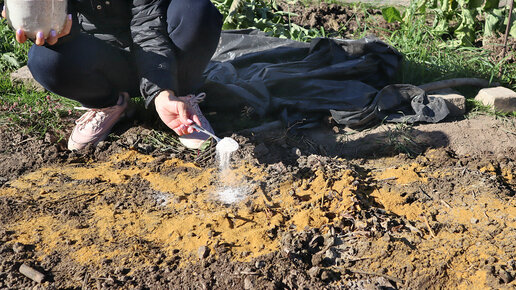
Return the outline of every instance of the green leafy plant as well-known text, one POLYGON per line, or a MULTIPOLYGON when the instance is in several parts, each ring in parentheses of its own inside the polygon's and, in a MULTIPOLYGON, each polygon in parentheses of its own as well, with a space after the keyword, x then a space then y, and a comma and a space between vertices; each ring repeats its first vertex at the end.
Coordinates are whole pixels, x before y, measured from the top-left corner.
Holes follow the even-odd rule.
POLYGON ((390 23, 396 22, 401 22, 403 21, 400 11, 394 7, 387 7, 382 9, 382 14, 386 21, 390 23))
POLYGON ((275 1, 259 0, 211 0, 219 10, 223 16, 224 22, 223 29, 258 29, 272 36, 292 39, 300 41, 306 41, 317 37, 321 37, 324 33, 319 30, 313 29, 306 29, 287 20, 294 14, 288 12, 280 11, 275 1))
POLYGON ((29 43, 21 44, 15 41, 14 33, 10 27, 6 23, 5 19, 0 19, 0 71, 7 71, 14 70, 24 65, 27 61, 27 56, 30 45, 29 43))
MULTIPOLYGON (((473 46, 478 38, 496 37, 502 34, 505 30, 507 24, 509 11, 506 7, 499 8, 499 0, 414 0, 408 8, 402 13, 394 7, 387 7, 382 10, 383 17, 389 22, 397 21, 403 24, 409 25, 414 16, 420 13, 423 17, 427 17, 427 12, 434 16, 432 29, 435 34, 442 37, 453 37, 446 45, 459 46, 473 46)), ((516 37, 516 15, 512 15, 510 36, 516 37)))

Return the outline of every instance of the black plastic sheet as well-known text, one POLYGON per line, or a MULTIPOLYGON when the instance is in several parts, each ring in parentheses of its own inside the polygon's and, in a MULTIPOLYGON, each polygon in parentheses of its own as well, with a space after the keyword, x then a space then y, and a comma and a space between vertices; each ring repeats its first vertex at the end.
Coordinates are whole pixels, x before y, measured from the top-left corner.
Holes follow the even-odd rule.
POLYGON ((306 43, 266 36, 262 33, 254 30, 223 31, 220 45, 205 72, 206 81, 203 89, 210 95, 211 103, 227 109, 236 109, 246 105, 253 107, 259 116, 276 115, 289 125, 296 124, 298 128, 312 127, 324 116, 331 114, 334 120, 339 124, 355 128, 363 128, 383 120, 394 122, 439 122, 449 113, 442 99, 429 97, 420 88, 410 85, 390 85, 402 62, 402 55, 392 47, 372 36, 357 40, 348 40, 321 38, 315 39, 310 43, 306 43))

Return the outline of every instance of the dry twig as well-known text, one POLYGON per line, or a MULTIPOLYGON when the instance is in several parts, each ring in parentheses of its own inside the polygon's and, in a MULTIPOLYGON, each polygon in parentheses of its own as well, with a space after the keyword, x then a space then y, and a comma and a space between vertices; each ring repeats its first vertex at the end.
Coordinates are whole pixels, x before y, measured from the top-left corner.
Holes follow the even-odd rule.
POLYGON ((451 209, 451 207, 446 201, 442 200, 439 201, 442 203, 447 207, 451 209))
POLYGON ((428 219, 426 215, 424 215, 425 223, 428 228, 431 235, 431 236, 435 238, 436 236, 434 232, 429 223, 428 219))

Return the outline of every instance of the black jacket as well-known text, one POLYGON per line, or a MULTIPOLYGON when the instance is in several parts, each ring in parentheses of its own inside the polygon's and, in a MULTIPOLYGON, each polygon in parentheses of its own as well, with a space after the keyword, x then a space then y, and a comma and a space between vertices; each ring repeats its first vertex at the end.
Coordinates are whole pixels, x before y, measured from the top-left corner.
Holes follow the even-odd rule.
POLYGON ((82 31, 123 49, 130 50, 134 58, 140 82, 140 90, 147 106, 159 92, 166 89, 175 91, 177 87, 177 70, 174 47, 167 32, 167 11, 170 0, 69 0, 70 11, 74 17, 73 29, 75 34, 82 31))

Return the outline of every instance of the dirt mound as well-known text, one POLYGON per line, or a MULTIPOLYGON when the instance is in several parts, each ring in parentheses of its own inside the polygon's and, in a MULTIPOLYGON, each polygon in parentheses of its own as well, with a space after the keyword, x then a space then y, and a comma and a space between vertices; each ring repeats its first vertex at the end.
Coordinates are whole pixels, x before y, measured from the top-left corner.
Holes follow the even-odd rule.
MULTIPOLYGON (((56 158, 48 162, 28 162, 23 173, 7 174, 0 188, 0 287, 18 288, 36 285, 17 271, 22 263, 30 264, 48 276, 43 287, 158 287, 162 285, 181 285, 185 287, 228 288, 277 287, 282 288, 369 287, 417 288, 438 285, 449 288, 514 287, 516 272, 516 199, 516 165, 513 154, 458 153, 446 146, 426 149, 413 160, 404 154, 373 158, 348 160, 320 155, 304 155, 302 150, 288 146, 283 140, 267 141, 256 148, 250 139, 238 137, 243 148, 235 157, 232 171, 222 174, 214 164, 206 168, 154 151, 147 155, 137 152, 149 147, 143 142, 134 142, 134 136, 145 131, 135 128, 89 152, 69 154, 57 148, 56 158), (227 188, 237 190, 245 197, 232 205, 222 202, 220 194, 227 188), (283 161, 271 159, 270 149, 283 156, 283 161)), ((46 152, 53 144, 23 137, 26 152, 46 152)), ((4 162, 2 171, 7 172, 16 167, 14 163, 4 162)), ((484 121, 486 134, 499 129, 484 121)), ((27 160, 40 158, 35 154, 26 156, 27 160)), ((2 131, 8 141, 12 132, 2 131)), ((1 157, 7 160, 7 153, 1 153, 1 157)))
POLYGON ((398 23, 387 23, 381 14, 381 9, 367 9, 365 12, 358 8, 342 6, 335 4, 321 3, 317 6, 305 6, 297 4, 290 4, 285 1, 279 1, 279 9, 291 14, 284 19, 288 23, 294 23, 303 27, 310 28, 319 28, 323 29, 327 36, 343 38, 354 38, 360 36, 364 31, 359 30, 363 27, 367 27, 367 34, 372 34, 379 36, 386 34, 389 31, 393 31, 400 27, 398 23), (364 25, 367 21, 368 25, 364 25))

